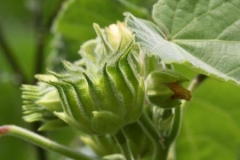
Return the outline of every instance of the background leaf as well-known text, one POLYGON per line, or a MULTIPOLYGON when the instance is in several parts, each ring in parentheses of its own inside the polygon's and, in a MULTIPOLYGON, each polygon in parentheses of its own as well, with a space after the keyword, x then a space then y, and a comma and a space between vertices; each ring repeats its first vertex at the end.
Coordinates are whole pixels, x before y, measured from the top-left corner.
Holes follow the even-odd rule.
MULTIPOLYGON (((100 1, 92 0, 66 0, 66 3, 73 3, 73 5, 64 5, 59 17, 56 21, 54 35, 54 48, 55 54, 52 54, 48 60, 49 66, 47 67, 54 65, 54 60, 59 58, 63 59, 67 58, 73 60, 80 59, 77 53, 81 43, 96 36, 92 27, 92 22, 97 22, 103 27, 123 19, 122 13, 127 10, 131 11, 131 6, 129 9, 118 1, 116 0, 104 0, 100 1), (59 55, 61 51, 61 57, 59 55)), ((36 64, 36 43, 37 37, 34 25, 35 16, 34 9, 39 2, 42 4, 41 17, 44 24, 49 25, 49 18, 54 18, 54 13, 57 7, 62 0, 45 1, 31 0, 20 0, 18 1, 12 0, 0 1, 0 25, 8 43, 10 48, 13 52, 15 58, 24 72, 28 80, 33 84, 36 64)), ((30 125, 26 123, 22 120, 21 97, 19 86, 19 76, 13 73, 11 66, 6 60, 1 47, 0 48, 0 125, 9 124, 14 124, 31 129, 30 125)), ((36 154, 35 146, 16 138, 10 137, 3 137, 0 141, 0 160, 18 160, 20 156, 22 160, 29 160, 37 159, 36 154)), ((71 129, 67 128, 65 129, 59 130, 46 133, 46 136, 63 144, 68 144, 74 136, 74 133, 71 129)), ((150 15, 150 9, 155 0, 151 0, 147 1, 143 0, 127 0, 133 2, 133 3, 137 9, 139 4, 143 10, 147 6, 149 10, 146 12, 150 15)), ((44 58, 50 55, 50 47, 49 43, 52 35, 48 32, 46 36, 46 40, 44 44, 44 58)), ((55 160, 60 157, 58 154, 47 151, 48 160, 55 160)), ((80 146, 78 141, 72 146, 80 146)), ((136 15, 143 17, 140 13, 136 15)))
POLYGON ((240 142, 240 116, 239 103, 240 105, 239 97, 240 91, 238 87, 221 82, 211 79, 207 79, 202 85, 194 94, 192 99, 185 111, 180 135, 177 141, 177 159, 180 160, 190 159, 197 160, 210 160, 214 159, 223 160, 229 159, 236 160, 239 158, 240 152, 239 148, 240 142))
POLYGON ((229 81, 235 83, 240 84, 240 74, 238 74, 240 70, 240 56, 239 52, 240 48, 240 1, 236 0, 229 1, 223 0, 201 0, 197 1, 185 0, 161 0, 154 6, 153 13, 153 19, 158 24, 158 28, 154 24, 146 23, 129 14, 127 21, 129 28, 136 33, 137 41, 148 52, 156 54, 166 63, 183 63, 198 71, 221 80, 229 81))
MULTIPOLYGON (((65 2, 63 7, 58 17, 55 22, 53 29, 53 33, 57 36, 60 36, 65 45, 65 51, 67 54, 66 59, 71 60, 78 59, 79 57, 77 53, 79 49, 81 44, 86 41, 97 37, 92 26, 94 22, 100 25, 100 27, 105 27, 118 21, 124 21, 123 12, 130 11, 139 16, 145 18, 150 16, 150 7, 156 0, 145 1, 143 0, 132 0, 126 1, 131 5, 123 5, 126 3, 120 2, 126 0, 103 0, 99 1, 93 0, 69 0, 65 2), (139 10, 143 10, 147 12, 139 12, 139 10), (149 8, 143 8, 147 6, 149 8)), ((53 52, 55 52, 58 46, 53 47, 53 52)))

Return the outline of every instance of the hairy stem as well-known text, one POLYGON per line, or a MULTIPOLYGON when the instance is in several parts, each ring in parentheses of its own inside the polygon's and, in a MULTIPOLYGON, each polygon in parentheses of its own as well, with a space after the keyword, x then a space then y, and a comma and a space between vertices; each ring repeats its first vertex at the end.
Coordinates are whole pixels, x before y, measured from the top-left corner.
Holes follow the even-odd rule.
POLYGON ((133 160, 133 156, 131 151, 130 148, 128 141, 128 140, 124 134, 122 130, 120 130, 120 132, 119 130, 115 136, 116 141, 117 141, 122 153, 126 159, 127 160, 133 160))
MULTIPOLYGON (((176 108, 175 107, 175 112, 173 122, 172 130, 170 132, 169 136, 166 140, 166 145, 168 148, 172 146, 170 145, 174 145, 173 144, 178 135, 180 131, 182 118, 182 113, 187 104, 187 101, 185 100, 183 100, 181 106, 176 108)), ((191 82, 188 88, 189 91, 193 92, 207 77, 207 76, 200 74, 198 74, 191 82)))
POLYGON ((92 160, 92 158, 85 155, 78 151, 74 150, 52 141, 35 133, 17 126, 11 125, 0 126, 0 136, 8 135, 11 136, 17 137, 24 140, 28 141, 45 149, 53 151, 70 158, 81 160, 92 160))
MULTIPOLYGON (((168 142, 169 144, 175 140, 179 132, 181 123, 182 113, 182 109, 186 106, 187 102, 188 101, 184 100, 183 101, 180 107, 175 108, 175 112, 174 117, 172 129, 169 136, 168 141, 170 142, 168 142)), ((192 81, 189 86, 188 89, 189 91, 193 92, 207 77, 207 76, 200 74, 198 74, 192 81)))
POLYGON ((149 138, 150 138, 154 145, 154 153, 152 159, 153 160, 165 160, 167 156, 168 151, 164 144, 163 140, 164 140, 158 133, 158 132, 145 112, 143 112, 138 122, 140 126, 141 126, 143 130, 149 138))
POLYGON ((169 135, 167 139, 166 140, 166 146, 169 148, 174 141, 178 135, 180 129, 181 123, 182 114, 181 111, 181 107, 179 106, 175 108, 174 111, 174 117, 173 121, 172 130, 171 130, 169 135))

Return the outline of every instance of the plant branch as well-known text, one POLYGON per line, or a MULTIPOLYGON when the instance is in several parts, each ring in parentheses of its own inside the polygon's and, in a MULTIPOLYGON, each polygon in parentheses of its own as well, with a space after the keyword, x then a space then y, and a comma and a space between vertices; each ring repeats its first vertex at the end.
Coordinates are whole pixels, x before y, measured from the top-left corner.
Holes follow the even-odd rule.
POLYGON ((45 26, 43 22, 42 11, 42 4, 43 0, 35 0, 37 4, 34 12, 35 18, 35 28, 37 40, 36 43, 36 47, 35 70, 35 74, 37 73, 41 73, 42 71, 44 56, 45 42, 49 33, 50 33, 50 29, 52 25, 54 20, 56 17, 58 13, 61 8, 62 4, 65 1, 63 0, 58 0, 58 2, 55 8, 52 13, 48 18, 46 21, 46 22, 45 26))
POLYGON ((153 160, 165 160, 167 156, 168 151, 164 145, 163 138, 164 137, 161 137, 149 118, 148 118, 147 114, 143 111, 143 112, 138 122, 140 126, 141 126, 143 130, 149 138, 150 138, 154 145, 154 153, 152 159, 153 160))
MULTIPOLYGON (((43 0, 34 0, 35 3, 33 12, 34 16, 34 25, 36 36, 36 44, 35 63, 35 67, 34 74, 41 73, 44 60, 44 54, 45 36, 42 17, 42 14, 43 0)), ((37 155, 38 160, 47 160, 47 158, 46 151, 39 147, 36 147, 37 155)), ((36 133, 37 133, 43 136, 45 134, 43 133, 39 133, 38 130, 38 129, 41 124, 41 122, 37 122, 32 124, 32 130, 36 133)), ((33 83, 36 83, 36 79, 35 78, 33 83)))
POLYGON ((128 141, 128 140, 125 136, 123 131, 121 130, 117 132, 115 136, 116 141, 117 141, 122 153, 124 156, 126 160, 133 160, 133 156, 131 151, 130 148, 128 141))
POLYGON ((189 86, 188 89, 189 90, 192 92, 207 78, 207 76, 202 74, 198 74, 192 81, 189 86))
POLYGON ((4 136, 7 135, 17 137, 24 140, 29 141, 29 142, 39 146, 48 150, 49 150, 53 151, 70 158, 81 160, 92 160, 92 158, 87 156, 76 150, 72 149, 69 148, 57 143, 50 140, 44 137, 32 132, 17 126, 11 125, 0 126, 0 136, 4 136))
POLYGON ((172 130, 171 130, 169 135, 166 140, 166 146, 169 148, 172 143, 173 141, 174 143, 174 141, 178 135, 180 128, 182 115, 181 110, 181 106, 179 106, 175 108, 174 111, 174 117, 173 121, 172 130))
POLYGON ((4 35, 3 32, 1 25, 0 26, 0 46, 2 49, 3 53, 6 58, 6 59, 8 62, 13 71, 21 77, 21 83, 23 83, 27 82, 27 80, 26 75, 25 75, 23 70, 22 69, 22 68, 16 59, 15 59, 13 51, 12 51, 7 42, 7 40, 6 40, 4 35))
POLYGON ((52 26, 54 21, 58 14, 60 9, 61 9, 62 5, 62 3, 65 1, 63 0, 58 0, 58 2, 55 7, 55 8, 52 13, 48 18, 46 22, 45 28, 46 28, 49 33, 52 26))
MULTIPOLYGON (((187 103, 187 101, 185 100, 183 100, 181 106, 175 108, 175 112, 173 121, 172 130, 171 130, 169 135, 167 139, 166 140, 166 145, 168 148, 171 147, 171 146, 177 137, 180 131, 182 118, 182 112, 185 107, 187 103)), ((189 91, 193 92, 207 77, 207 76, 200 74, 198 74, 191 82, 188 88, 189 91)))
POLYGON ((45 37, 45 33, 43 23, 42 11, 43 5, 43 0, 35 0, 34 15, 34 26, 36 34, 36 46, 35 69, 34 73, 41 73, 42 69, 42 67, 44 56, 44 51, 45 37))
MULTIPOLYGON (((34 17, 34 26, 36 34, 36 44, 35 63, 35 69, 34 74, 41 73, 42 71, 44 60, 44 56, 45 42, 50 31, 51 26, 61 7, 63 0, 59 0, 54 11, 53 12, 48 18, 45 26, 43 23, 43 19, 42 15, 43 9, 43 0, 35 0, 34 17)), ((47 160, 46 152, 42 149, 38 147, 35 149, 37 150, 38 158, 40 160, 47 160)), ((34 123, 32 127, 33 127, 33 131, 42 135, 43 135, 43 133, 39 133, 38 130, 38 129, 41 124, 37 123, 34 123)), ((36 83, 36 79, 35 81, 32 83, 36 83)))
MULTIPOLYGON (((198 86, 199 88, 200 83, 201 85, 207 77, 207 76, 202 74, 198 74, 191 82, 188 87, 188 90, 192 93, 198 86)), ((181 106, 182 111, 185 107, 187 103, 187 101, 183 100, 181 106)))

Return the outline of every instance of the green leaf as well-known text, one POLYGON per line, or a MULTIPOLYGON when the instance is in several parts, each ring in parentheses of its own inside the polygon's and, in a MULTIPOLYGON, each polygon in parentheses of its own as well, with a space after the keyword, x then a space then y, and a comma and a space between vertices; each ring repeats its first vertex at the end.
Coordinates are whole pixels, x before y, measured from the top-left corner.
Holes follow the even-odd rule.
POLYGON ((141 46, 144 49, 148 52, 156 54, 166 63, 173 63, 184 64, 194 69, 199 72, 203 73, 221 80, 229 81, 233 83, 240 84, 240 74, 238 74, 240 70, 240 20, 240 0, 234 0, 230 1, 226 0, 217 0, 213 1, 205 0, 194 1, 188 0, 159 0, 159 2, 153 6, 153 19, 159 25, 157 26, 150 22, 147 22, 134 17, 130 14, 127 14, 127 23, 129 27, 136 35, 136 40, 141 46))
MULTIPOLYGON (((146 9, 130 3, 129 1, 127 5, 120 0, 100 0, 102 1, 96 0, 67 0, 64 4, 59 14, 57 19, 55 21, 53 28, 53 32, 55 35, 55 41, 54 39, 55 45, 53 51, 57 52, 56 49, 64 50, 64 54, 65 53, 69 54, 67 55, 71 60, 78 58, 77 53, 81 44, 87 40, 92 39, 96 37, 93 27, 92 28, 94 22, 100 25, 100 27, 105 27, 118 21, 124 21, 123 12, 130 11, 135 14, 141 17, 147 17, 141 12, 138 11, 146 9), (65 50, 60 48, 64 46, 59 44, 59 43, 64 43, 65 50), (56 37, 60 35, 60 40, 56 37)), ((144 4, 148 4, 153 3, 153 0, 144 4)), ((135 0, 136 1, 139 3, 143 0, 135 0)), ((146 14, 149 12, 143 12, 146 14)))
POLYGON ((228 160, 226 159, 236 160, 239 158, 240 152, 239 148, 240 140, 240 120, 239 99, 240 91, 238 87, 221 82, 211 79, 209 79, 203 83, 195 93, 184 114, 183 122, 180 135, 177 141, 177 150, 176 152, 178 160, 192 159, 195 160, 228 160))

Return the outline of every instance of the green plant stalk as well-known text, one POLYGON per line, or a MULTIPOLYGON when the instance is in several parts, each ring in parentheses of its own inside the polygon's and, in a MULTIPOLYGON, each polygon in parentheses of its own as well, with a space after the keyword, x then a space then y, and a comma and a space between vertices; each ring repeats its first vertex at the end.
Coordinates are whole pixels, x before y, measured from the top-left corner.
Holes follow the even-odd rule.
POLYGON ((142 128, 143 130, 148 136, 152 141, 154 145, 154 153, 152 159, 153 160, 165 160, 167 157, 168 151, 166 147, 164 146, 163 141, 163 137, 160 136, 162 135, 159 135, 157 130, 156 130, 154 126, 144 111, 143 112, 138 122, 142 128))
MULTIPOLYGON (((182 104, 181 106, 175 108, 174 110, 175 112, 174 111, 174 116, 172 128, 168 137, 166 140, 166 147, 170 148, 168 147, 173 143, 177 136, 179 132, 181 124, 182 114, 181 108, 182 104)), ((187 103, 181 103, 185 105, 187 103)))
POLYGON ((124 156, 126 160, 134 160, 133 157, 132 152, 131 152, 129 144, 127 139, 122 130, 121 130, 117 132, 115 136, 116 141, 117 141, 122 153, 124 156))
POLYGON ((5 125, 0 127, 0 136, 4 136, 7 135, 17 137, 24 140, 29 141, 29 142, 41 147, 45 149, 53 151, 65 156, 71 158, 78 160, 92 160, 92 158, 87 156, 76 150, 71 149, 62 145, 52 141, 46 138, 32 132, 23 128, 17 126, 11 125, 5 125))
MULTIPOLYGON (((170 150, 169 148, 172 147, 174 147, 174 142, 176 139, 180 131, 182 119, 184 109, 185 109, 188 102, 189 101, 183 100, 181 106, 175 108, 175 112, 173 122, 172 128, 170 132, 169 136, 166 140, 166 147, 170 150)), ((188 87, 188 90, 192 92, 208 77, 199 73, 191 82, 188 87)))

